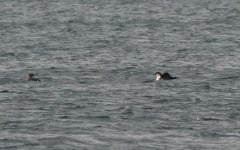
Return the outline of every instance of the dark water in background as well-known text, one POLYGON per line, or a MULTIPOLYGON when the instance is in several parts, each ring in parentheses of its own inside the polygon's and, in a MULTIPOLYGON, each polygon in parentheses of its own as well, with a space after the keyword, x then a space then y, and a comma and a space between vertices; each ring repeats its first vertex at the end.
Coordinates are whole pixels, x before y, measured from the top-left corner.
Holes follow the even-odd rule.
POLYGON ((236 0, 103 0, 10 0, 0 0, 0 7, 0 149, 7 150, 108 150, 201 150, 235 150, 240 149, 240 69, 240 2, 236 0), (180 78, 177 80, 155 82, 153 74, 157 71, 167 71, 180 78), (30 72, 35 73, 43 82, 26 82, 26 75, 30 72))

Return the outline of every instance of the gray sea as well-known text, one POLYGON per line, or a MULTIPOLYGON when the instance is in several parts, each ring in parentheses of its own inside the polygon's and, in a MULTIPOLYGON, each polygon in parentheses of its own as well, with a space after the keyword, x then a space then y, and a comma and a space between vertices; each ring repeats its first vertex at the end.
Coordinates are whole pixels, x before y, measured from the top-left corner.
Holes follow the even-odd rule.
POLYGON ((7 150, 240 150, 240 0, 234 0, 0 0, 0 7, 0 150, 7 150), (155 81, 154 72, 167 72, 179 78, 175 80, 165 80, 155 81), (42 82, 36 82, 27 80, 28 73, 34 73, 42 82))

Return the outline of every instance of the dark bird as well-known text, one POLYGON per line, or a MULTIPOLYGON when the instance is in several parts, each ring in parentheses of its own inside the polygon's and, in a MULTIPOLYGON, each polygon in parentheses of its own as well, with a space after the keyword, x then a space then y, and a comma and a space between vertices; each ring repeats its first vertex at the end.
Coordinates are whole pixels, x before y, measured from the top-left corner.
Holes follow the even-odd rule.
POLYGON ((160 72, 156 72, 155 74, 156 76, 156 80, 168 80, 175 79, 178 77, 173 77, 168 73, 166 72, 162 74, 160 72))
POLYGON ((40 81, 40 79, 38 78, 33 77, 36 76, 32 73, 29 73, 28 76, 28 80, 31 81, 40 81))

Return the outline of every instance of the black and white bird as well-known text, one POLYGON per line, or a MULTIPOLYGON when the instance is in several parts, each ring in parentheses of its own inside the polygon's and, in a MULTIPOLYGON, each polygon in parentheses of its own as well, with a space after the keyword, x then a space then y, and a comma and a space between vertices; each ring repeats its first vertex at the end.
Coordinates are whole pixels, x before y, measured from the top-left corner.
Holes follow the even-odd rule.
POLYGON ((174 77, 169 74, 170 73, 165 72, 162 74, 161 72, 157 72, 155 73, 156 77, 156 80, 168 80, 175 79, 178 77, 174 77))
POLYGON ((32 73, 29 73, 28 76, 28 80, 31 81, 40 81, 40 79, 38 78, 33 77, 36 76, 32 73))

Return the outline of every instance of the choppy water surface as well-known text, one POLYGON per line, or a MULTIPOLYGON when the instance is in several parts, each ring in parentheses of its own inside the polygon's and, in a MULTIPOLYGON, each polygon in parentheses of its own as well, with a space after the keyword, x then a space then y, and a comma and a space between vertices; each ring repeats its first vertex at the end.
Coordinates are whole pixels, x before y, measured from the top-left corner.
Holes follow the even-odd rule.
POLYGON ((101 150, 194 150, 236 150, 240 148, 240 69, 240 2, 236 0, 185 0, 181 1, 173 0, 72 0, 50 0, 46 1, 30 0, 0 0, 0 7, 0 141, 0 149, 7 150, 101 150), (179 78, 176 80, 155 82, 153 74, 157 71, 167 71, 179 78), (26 75, 30 72, 35 73, 43 81, 39 82, 30 82, 26 80, 26 75))

